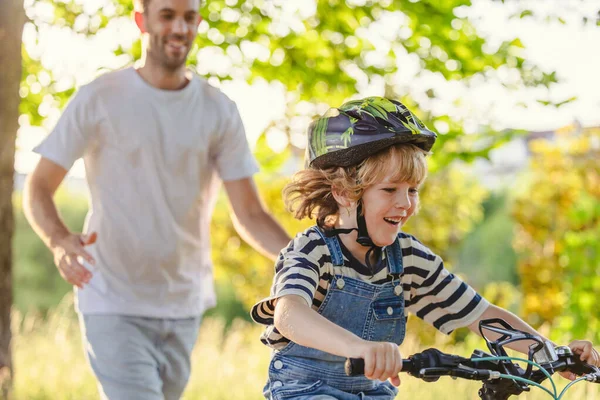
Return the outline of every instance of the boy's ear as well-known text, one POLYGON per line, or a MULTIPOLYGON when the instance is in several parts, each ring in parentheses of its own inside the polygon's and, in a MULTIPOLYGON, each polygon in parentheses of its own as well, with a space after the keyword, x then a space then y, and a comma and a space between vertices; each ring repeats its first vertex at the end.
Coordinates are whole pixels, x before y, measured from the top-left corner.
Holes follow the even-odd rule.
POLYGON ((342 207, 350 207, 352 202, 346 196, 344 191, 339 189, 340 188, 332 187, 332 194, 337 203, 342 207))

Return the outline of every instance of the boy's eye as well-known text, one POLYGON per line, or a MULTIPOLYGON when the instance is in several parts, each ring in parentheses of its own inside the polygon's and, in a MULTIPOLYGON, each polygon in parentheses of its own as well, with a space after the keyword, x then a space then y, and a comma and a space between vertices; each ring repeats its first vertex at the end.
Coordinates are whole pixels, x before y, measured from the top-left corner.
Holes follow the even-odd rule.
POLYGON ((383 188, 382 190, 389 193, 394 193, 396 190, 396 188, 383 188))
POLYGON ((412 194, 418 194, 419 192, 418 188, 410 188, 409 191, 412 194))

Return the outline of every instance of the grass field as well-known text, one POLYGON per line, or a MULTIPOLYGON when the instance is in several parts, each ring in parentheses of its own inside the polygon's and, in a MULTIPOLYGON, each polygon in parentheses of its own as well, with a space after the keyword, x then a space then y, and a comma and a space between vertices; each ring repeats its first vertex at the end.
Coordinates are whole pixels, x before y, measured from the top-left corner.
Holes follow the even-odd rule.
MULTIPOLYGON (((67 297, 64 302, 44 320, 32 315, 22 316, 17 313, 13 314, 13 349, 15 368, 15 400, 93 400, 98 398, 94 379, 84 358, 78 325, 70 302, 67 297)), ((241 321, 236 321, 224 335, 225 323, 216 319, 208 319, 203 322, 200 336, 193 355, 192 375, 184 396, 185 400, 208 399, 213 400, 262 400, 261 390, 265 380, 269 352, 259 341, 260 327, 241 321)), ((435 383, 427 383, 404 375, 399 399, 417 398, 421 400, 458 399, 478 399, 477 392, 479 385, 474 382, 444 378, 435 383)), ((562 399, 569 400, 600 400, 600 385, 593 385, 582 382, 573 387, 562 399)), ((481 343, 475 340, 457 347, 443 347, 443 351, 468 356, 475 345, 479 347, 481 343)), ((414 337, 409 336, 400 349, 407 355, 422 349, 414 337)), ((549 395, 535 387, 531 392, 517 398, 521 400, 533 400, 552 399, 549 395)), ((568 381, 557 377, 557 386, 561 389, 568 381)))

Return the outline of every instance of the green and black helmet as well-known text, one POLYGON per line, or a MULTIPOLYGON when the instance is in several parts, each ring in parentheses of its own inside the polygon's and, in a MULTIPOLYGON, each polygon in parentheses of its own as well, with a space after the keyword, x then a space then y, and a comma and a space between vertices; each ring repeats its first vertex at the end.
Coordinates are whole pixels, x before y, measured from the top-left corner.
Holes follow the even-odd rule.
MULTIPOLYGON (((400 102, 380 97, 369 97, 364 99, 346 102, 340 108, 331 108, 321 117, 311 123, 308 130, 307 162, 310 167, 320 169, 332 167, 346 167, 356 165, 372 155, 390 146, 401 143, 411 143, 429 153, 436 140, 436 134, 430 130, 409 110, 400 102)), ((363 204, 362 198, 358 203, 357 228, 343 229, 328 229, 326 235, 346 234, 358 230, 356 241, 361 245, 370 247, 365 259, 366 264, 370 269, 369 255, 376 247, 370 238, 362 210, 363 204)))
POLYGON ((340 108, 331 108, 321 117, 312 122, 308 130, 307 162, 311 167, 321 169, 336 166, 345 167, 355 165, 372 155, 392 145, 400 143, 411 143, 428 152, 432 147, 437 137, 435 133, 427 128, 417 117, 400 102, 380 97, 368 97, 364 99, 346 102, 340 108))

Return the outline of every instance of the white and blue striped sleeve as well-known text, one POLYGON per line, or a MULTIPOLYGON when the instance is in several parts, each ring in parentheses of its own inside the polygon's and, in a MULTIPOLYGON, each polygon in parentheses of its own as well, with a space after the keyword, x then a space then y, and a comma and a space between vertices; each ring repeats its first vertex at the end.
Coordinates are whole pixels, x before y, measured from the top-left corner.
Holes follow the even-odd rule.
POLYGON ((415 240, 413 246, 411 267, 406 268, 405 273, 412 273, 411 295, 407 305, 407 310, 432 325, 443 333, 448 334, 458 328, 467 326, 478 319, 490 304, 470 286, 458 277, 447 270, 441 258, 415 240))
POLYGON ((275 300, 287 295, 296 295, 302 297, 306 302, 309 307, 312 306, 315 293, 319 284, 320 276, 320 263, 315 259, 311 253, 319 245, 315 241, 310 239, 306 236, 298 236, 291 244, 289 248, 283 251, 278 260, 275 266, 275 274, 271 290, 270 296, 262 300, 252 307, 251 316, 256 322, 267 325, 273 324, 273 320, 275 308, 275 300))
POLYGON ((300 253, 291 252, 286 255, 281 266, 276 273, 272 290, 274 298, 278 298, 291 294, 301 296, 307 303, 307 305, 311 306, 319 281, 319 266, 305 255, 300 253))

